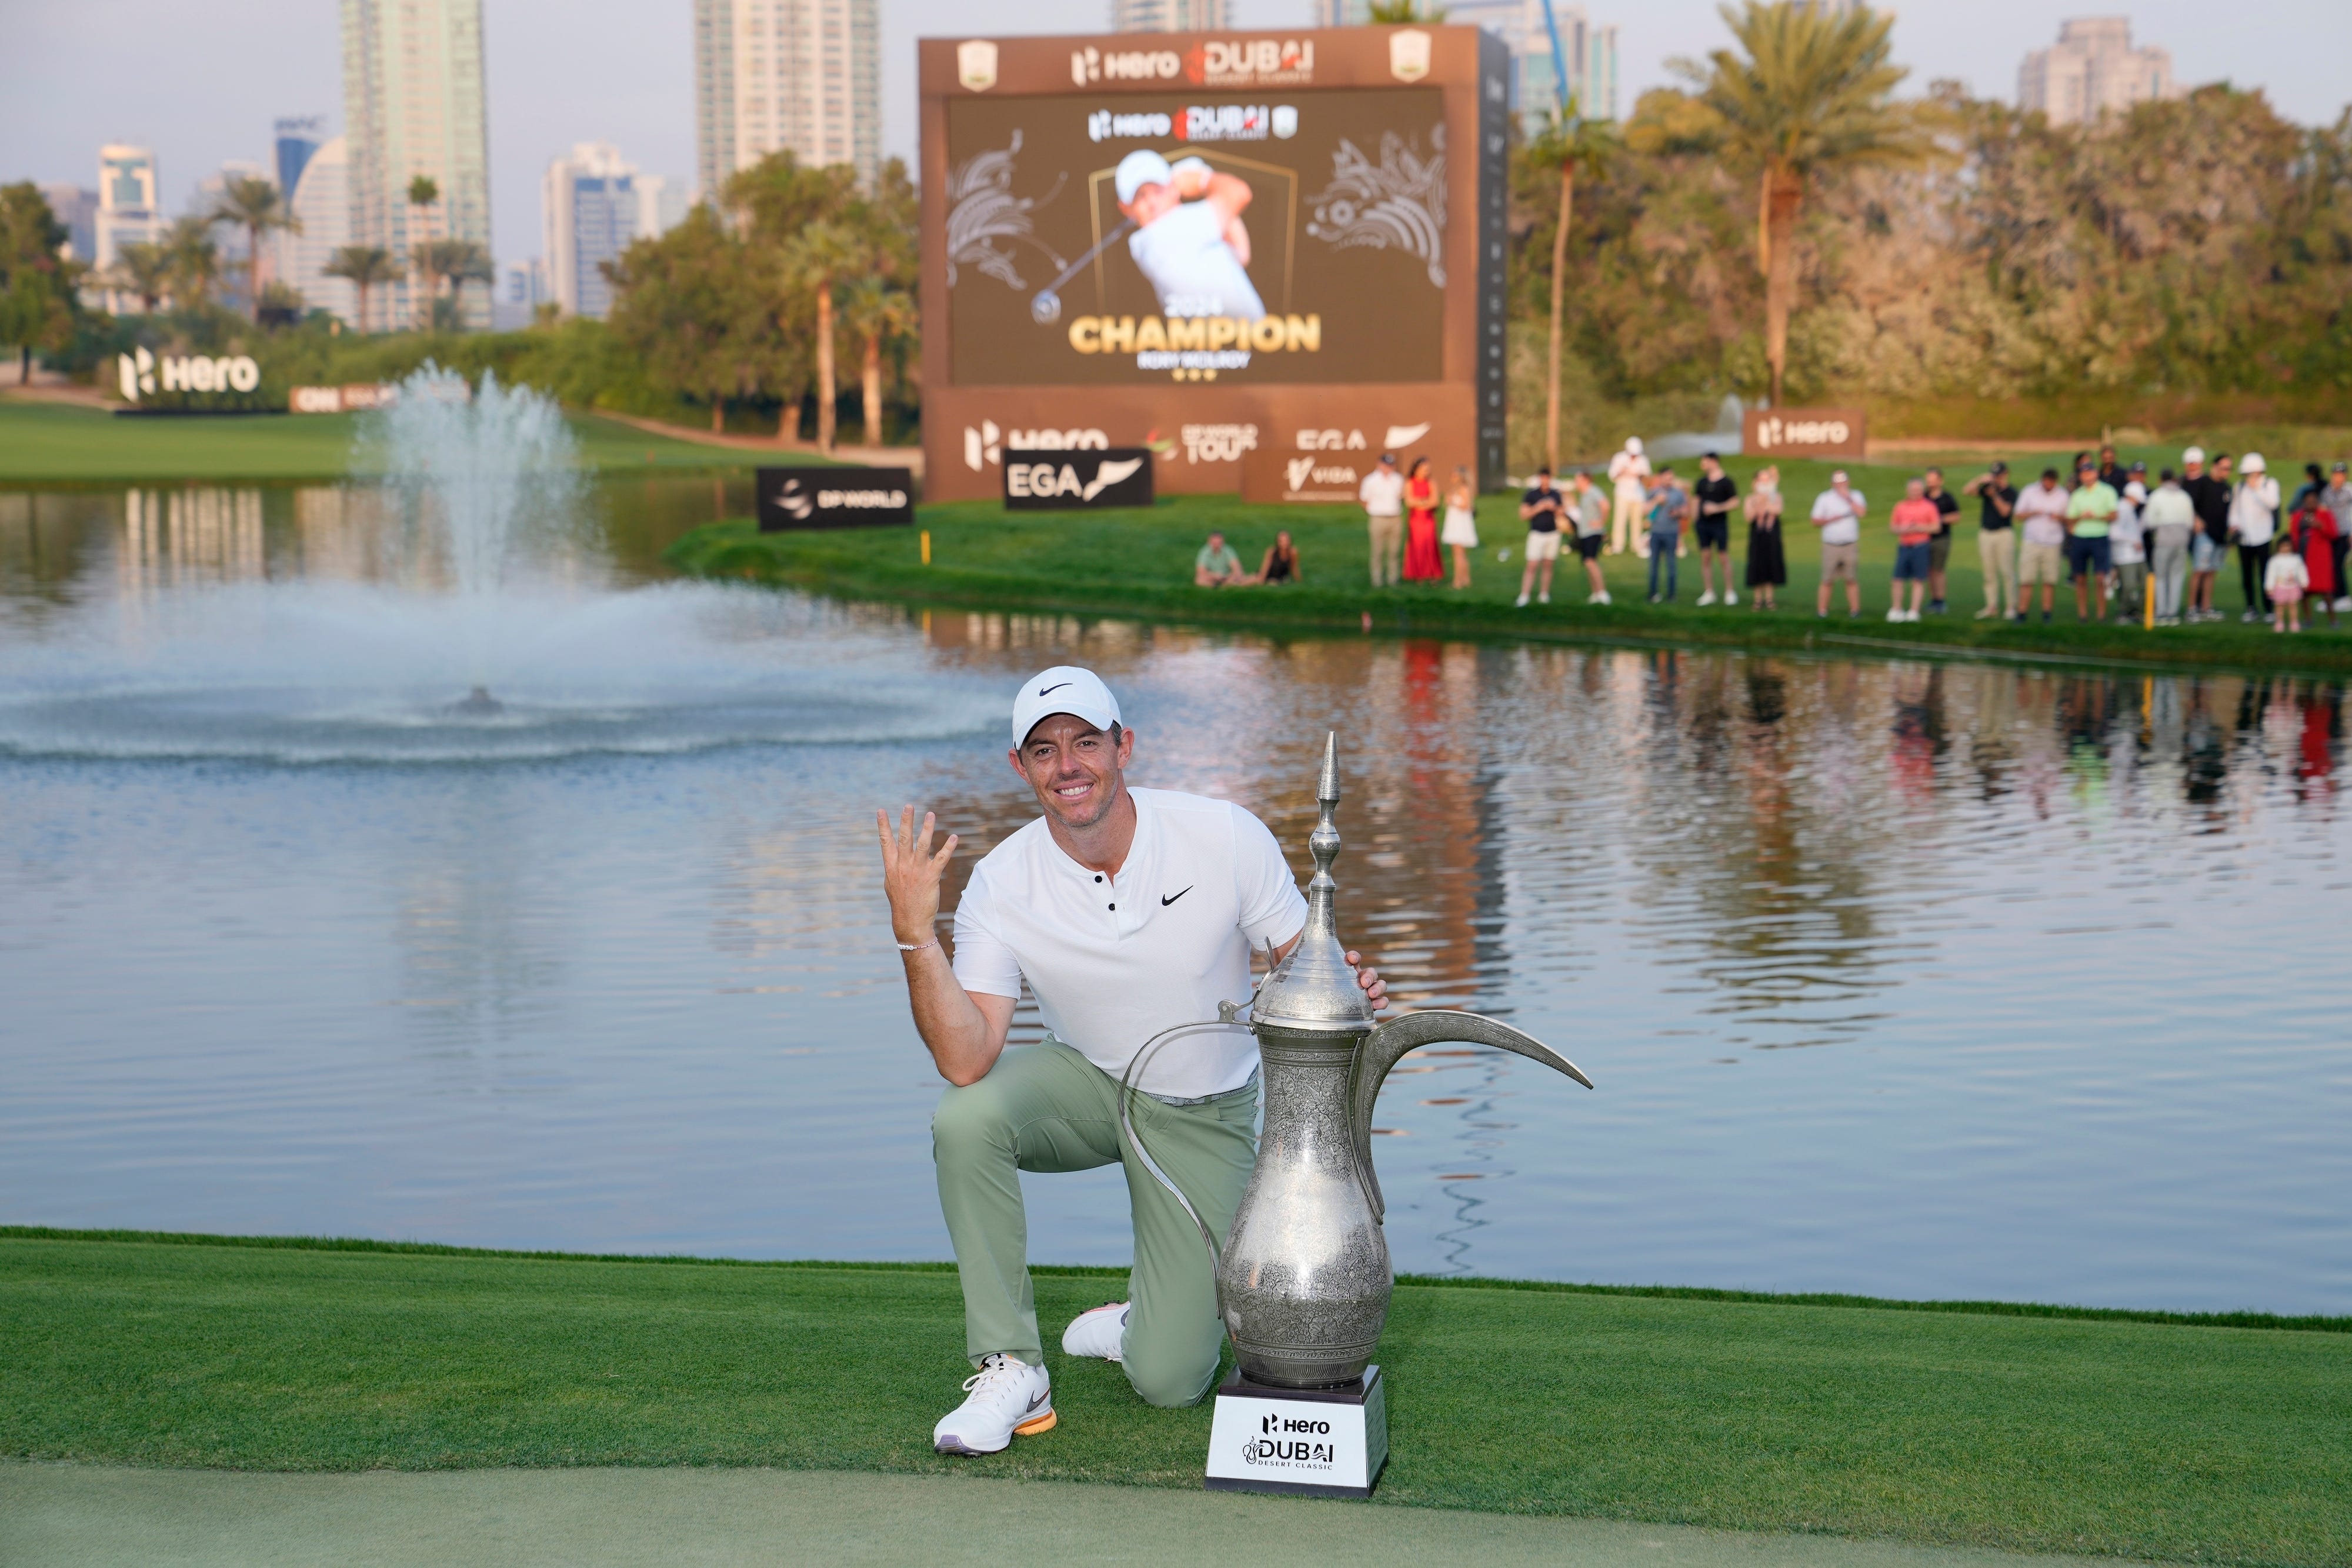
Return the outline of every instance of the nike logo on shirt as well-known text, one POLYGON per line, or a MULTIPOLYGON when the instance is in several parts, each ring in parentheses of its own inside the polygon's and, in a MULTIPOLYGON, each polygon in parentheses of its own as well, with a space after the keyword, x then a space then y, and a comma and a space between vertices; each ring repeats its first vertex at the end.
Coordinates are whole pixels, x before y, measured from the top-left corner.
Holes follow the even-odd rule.
POLYGON ((1165 896, 1160 900, 1163 908, 1169 906, 1192 889, 1190 885, 1186 889, 1174 895, 1165 896))

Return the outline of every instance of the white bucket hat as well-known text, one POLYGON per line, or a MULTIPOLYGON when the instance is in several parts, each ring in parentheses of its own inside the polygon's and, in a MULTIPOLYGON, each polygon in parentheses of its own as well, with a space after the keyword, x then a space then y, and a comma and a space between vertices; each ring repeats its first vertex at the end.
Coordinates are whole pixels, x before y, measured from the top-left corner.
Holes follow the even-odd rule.
POLYGON ((2242 474, 2262 472, 2266 471, 2266 464, 2263 455, 2257 452, 2249 452, 2242 457, 2239 465, 2242 474))

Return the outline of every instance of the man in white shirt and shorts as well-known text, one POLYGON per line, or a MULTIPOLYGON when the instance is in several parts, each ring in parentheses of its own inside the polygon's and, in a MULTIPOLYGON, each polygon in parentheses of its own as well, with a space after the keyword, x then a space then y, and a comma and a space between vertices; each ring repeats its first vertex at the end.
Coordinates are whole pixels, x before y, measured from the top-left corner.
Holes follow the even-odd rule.
POLYGON ((1832 583, 1843 579, 1850 617, 1860 615, 1858 574, 1860 529, 1868 507, 1863 493, 1851 488, 1847 472, 1839 469, 1832 474, 1831 489, 1818 495, 1810 517, 1821 531, 1821 579, 1817 595, 1817 616, 1828 616, 1832 583))
MULTIPOLYGON (((981 858, 955 910, 952 965, 937 942, 940 879, 959 838, 934 847, 935 816, 906 806, 896 828, 877 811, 887 890, 918 1031, 949 1088, 932 1120, 939 1193, 960 1271, 965 1310, 970 1396, 934 1426, 940 1453, 990 1454, 1056 1424, 1026 1263, 1027 1226, 1018 1175, 1124 1164, 1135 1237, 1129 1299, 1080 1314, 1063 1334, 1063 1353, 1118 1361, 1138 1394, 1157 1406, 1194 1405, 1209 1391, 1221 1362, 1223 1336, 1210 1258, 1189 1215, 1122 1144, 1118 1104, 1121 1076, 1151 1037, 1249 1000, 1254 951, 1286 955, 1303 930, 1307 905, 1270 830, 1250 812, 1223 800, 1127 784, 1136 739, 1101 679, 1081 667, 1054 667, 1024 682, 1013 700, 1010 760, 1044 812, 981 858), (1048 1032, 1039 1044, 1006 1049, 1007 1032, 1024 981, 1048 1032)), ((1129 1109, 1145 1148, 1218 1234, 1228 1230, 1254 1165, 1259 1057, 1251 1036, 1234 1028, 1174 1040, 1150 1059, 1129 1109)), ((1376 1011, 1387 998, 1375 971, 1358 973, 1376 1011)))

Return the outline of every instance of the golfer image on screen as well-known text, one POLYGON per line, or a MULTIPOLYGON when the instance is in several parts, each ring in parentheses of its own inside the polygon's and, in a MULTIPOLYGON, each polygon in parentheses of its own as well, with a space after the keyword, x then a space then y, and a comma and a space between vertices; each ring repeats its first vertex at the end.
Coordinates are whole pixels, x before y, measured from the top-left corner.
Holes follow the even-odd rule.
POLYGON ((1115 180, 1118 208, 1137 227, 1129 240, 1129 254, 1157 292, 1162 312, 1170 318, 1228 317, 1256 321, 1266 312, 1245 270, 1250 258, 1249 236, 1240 216, 1254 195, 1248 184, 1234 174, 1214 172, 1199 157, 1186 157, 1172 165, 1158 152, 1140 150, 1129 153, 1117 167, 1115 180))

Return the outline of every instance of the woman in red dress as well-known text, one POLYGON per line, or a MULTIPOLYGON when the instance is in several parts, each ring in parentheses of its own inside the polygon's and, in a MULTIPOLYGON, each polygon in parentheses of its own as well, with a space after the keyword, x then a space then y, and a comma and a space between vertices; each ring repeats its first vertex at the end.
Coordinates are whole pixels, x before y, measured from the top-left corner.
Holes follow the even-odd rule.
POLYGON ((2335 598, 2345 591, 2336 577, 2334 542, 2341 532, 2331 510, 2313 495, 2293 516, 2290 526, 2293 547, 2303 556, 2309 578, 2307 595, 2315 607, 2324 605, 2328 609, 2331 628, 2336 625, 2335 598))
POLYGON ((1425 456, 1413 458, 1402 496, 1409 513, 1402 577, 1406 582, 1440 582, 1444 575, 1438 542, 1438 489, 1431 474, 1430 459, 1425 456))

